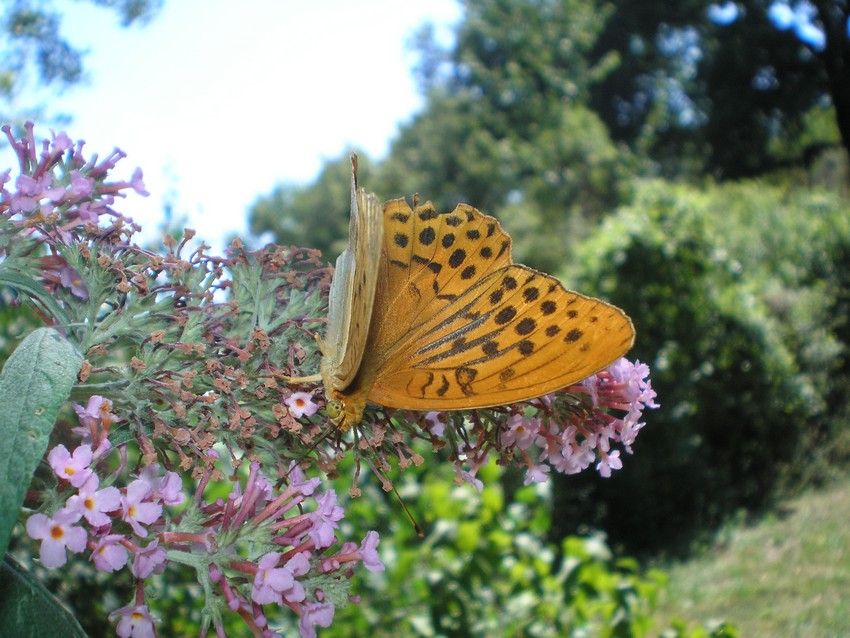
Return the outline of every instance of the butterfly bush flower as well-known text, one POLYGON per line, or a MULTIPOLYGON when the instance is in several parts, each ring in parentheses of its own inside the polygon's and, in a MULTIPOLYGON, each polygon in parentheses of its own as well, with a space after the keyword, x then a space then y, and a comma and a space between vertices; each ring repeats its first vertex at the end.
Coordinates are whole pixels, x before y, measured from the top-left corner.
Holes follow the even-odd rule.
MULTIPOLYGON (((315 626, 332 621, 334 605, 323 596, 322 581, 340 588, 340 578, 350 576, 352 566, 361 563, 371 572, 385 569, 377 553, 379 535, 370 531, 360 545, 345 543, 335 552, 329 551, 337 542, 336 531, 344 513, 334 492, 318 493, 319 479, 307 479, 295 464, 288 468, 289 483, 281 494, 276 494, 256 463, 252 463, 245 485, 237 483, 226 500, 203 501, 203 490, 197 490, 187 511, 204 523, 198 531, 180 531, 182 515, 162 516, 165 506, 184 505, 181 477, 170 471, 157 475, 159 467, 153 464, 123 489, 112 486, 99 490, 99 476, 93 473, 53 516, 37 513, 28 518, 26 529, 31 538, 42 541, 41 560, 46 567, 65 565, 67 549, 77 554, 89 548, 92 562, 101 572, 112 573, 125 568, 131 556, 130 571, 140 583, 175 563, 209 566, 201 573, 227 602, 227 607, 249 618, 252 625, 261 628, 266 621, 265 606, 289 607, 301 616, 300 626, 303 635, 315 635, 315 626), (252 560, 249 549, 256 543, 281 547, 252 560), (308 498, 315 503, 315 511, 308 511, 308 498), (310 591, 304 585, 309 579, 310 591)), ((112 612, 119 635, 153 635, 155 620, 146 606, 136 604, 112 612)), ((73 459, 75 455, 66 451, 58 457, 73 459)), ((211 478, 215 469, 209 468, 206 479, 211 478)), ((61 465, 56 473, 66 471, 61 465)))
POLYGON ((148 533, 144 525, 149 525, 157 521, 163 510, 163 505, 153 498, 152 489, 148 483, 140 479, 131 483, 121 497, 121 506, 123 513, 123 520, 130 525, 134 533, 143 538, 147 537, 148 533))
POLYGON ((92 451, 90 445, 81 445, 71 454, 64 445, 60 444, 51 450, 48 456, 48 461, 58 477, 67 481, 75 487, 81 487, 92 475, 92 470, 88 467, 92 460, 92 451))
POLYGON ((153 617, 146 605, 135 605, 122 608, 111 613, 109 617, 113 621, 117 620, 116 634, 122 638, 156 638, 155 623, 159 621, 153 617))
POLYGON ((305 392, 295 392, 287 398, 284 401, 292 415, 296 418, 300 418, 304 416, 312 416, 318 411, 319 407, 313 400, 313 396, 305 392))
POLYGON ((112 402, 99 395, 93 395, 88 401, 85 407, 75 403, 71 404, 80 419, 81 428, 75 428, 74 431, 83 437, 83 443, 93 446, 96 450, 94 456, 98 457, 107 451, 111 447, 107 438, 111 425, 119 419, 112 411, 112 402))
POLYGON ((146 546, 137 548, 134 553, 134 557, 131 572, 137 578, 143 579, 147 578, 156 573, 162 573, 166 567, 167 553, 165 549, 159 546, 159 539, 153 541, 146 546))
POLYGON ((91 559, 98 570, 109 573, 118 571, 126 565, 129 557, 127 549, 121 543, 125 536, 118 534, 108 534, 99 539, 92 550, 91 559))
MULTIPOLYGON (((644 409, 659 407, 649 381, 649 367, 643 364, 620 358, 604 370, 569 388, 513 407, 505 420, 500 420, 497 412, 491 416, 493 426, 472 428, 479 433, 479 440, 462 445, 463 455, 455 458, 458 480, 469 483, 479 491, 484 487, 476 477, 477 470, 485 464, 490 453, 494 452, 520 463, 526 467, 525 484, 546 482, 552 470, 566 474, 576 474, 594 465, 601 476, 610 478, 612 471, 622 468, 621 452, 611 446, 618 443, 627 453, 632 453, 632 445, 644 423, 640 421, 644 409)), ((433 423, 438 423, 438 413, 430 412, 423 418, 425 428, 433 433, 433 423)), ((481 419, 488 411, 479 410, 476 418, 481 419)))
POLYGON ((309 605, 306 607, 299 623, 299 629, 302 638, 316 638, 317 634, 315 630, 315 626, 328 627, 332 624, 335 609, 333 605, 329 604, 320 603, 309 605))
POLYGON ((51 516, 38 513, 33 515, 27 520, 26 529, 29 536, 36 540, 41 540, 41 563, 47 567, 58 567, 64 565, 67 560, 66 549, 78 554, 85 549, 87 535, 83 528, 75 525, 81 518, 81 513, 67 507, 59 510, 51 516))
MULTIPOLYGON (((294 613, 305 636, 332 622, 336 605, 351 599, 349 579, 358 565, 374 571, 384 568, 378 555, 379 536, 371 531, 360 545, 338 539, 344 511, 334 492, 322 490, 318 477, 307 477, 291 460, 303 461, 317 432, 310 419, 318 418, 317 392, 293 392, 281 383, 283 359, 296 366, 313 354, 315 342, 302 346, 296 338, 315 329, 331 271, 313 250, 273 247, 251 252, 237 243, 221 258, 191 245, 193 232, 166 236, 161 254, 136 245, 133 238, 139 228, 115 207, 127 193, 147 195, 141 170, 122 180, 112 176, 125 154, 118 149, 99 157, 61 132, 39 143, 29 122, 18 140, 8 126, 2 128, 18 160, 17 172, 0 172, 0 245, 7 246, 0 267, 31 277, 32 285, 17 292, 30 296, 39 314, 85 355, 77 391, 91 390, 88 400, 73 406, 80 424, 66 434, 80 437, 75 444, 63 443, 49 450, 46 458, 57 480, 56 489, 28 495, 27 534, 40 545, 43 565, 60 566, 79 553, 105 574, 128 570, 137 581, 135 598, 111 614, 119 636, 153 636, 157 621, 147 596, 150 579, 176 565, 193 567, 209 598, 201 625, 223 635, 222 618, 210 610, 231 609, 255 635, 271 635, 270 617, 294 613), (249 311, 260 304, 274 304, 273 313, 249 311), (227 498, 216 496, 229 484, 227 498)), ((330 470, 336 457, 317 449, 318 463, 330 470)))
POLYGON ((79 492, 68 499, 68 507, 81 513, 92 527, 100 527, 109 525, 111 520, 107 513, 119 510, 121 506, 121 495, 118 489, 114 487, 109 487, 99 490, 99 477, 93 473, 79 488, 79 492))

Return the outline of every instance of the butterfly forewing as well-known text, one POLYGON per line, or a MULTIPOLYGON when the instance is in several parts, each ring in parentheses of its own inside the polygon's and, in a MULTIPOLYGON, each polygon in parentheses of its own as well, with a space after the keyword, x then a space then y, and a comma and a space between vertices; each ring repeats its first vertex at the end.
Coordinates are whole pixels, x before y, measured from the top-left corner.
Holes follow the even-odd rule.
POLYGON ((556 278, 510 263, 510 240, 494 219, 466 206, 432 220, 420 219, 405 236, 411 240, 404 246, 392 236, 393 220, 385 221, 388 277, 381 279, 375 308, 387 308, 374 326, 365 364, 376 366, 375 381, 369 399, 390 407, 436 410, 493 406, 533 398, 574 383, 606 367, 631 347, 634 335, 630 320, 622 311, 603 302, 566 290, 556 278), (438 245, 431 250, 416 244, 421 233, 438 245), (410 267, 416 256, 429 260, 419 268, 410 267), (381 306, 385 299, 393 299, 393 303, 381 306))
POLYGON ((385 359, 392 359, 396 348, 404 346, 420 326, 489 273, 510 264, 510 240, 494 218, 483 215, 468 205, 460 205, 451 213, 437 214, 430 201, 412 210, 404 199, 389 201, 384 208, 384 257, 375 306, 381 317, 369 339, 374 345, 375 364, 380 367, 385 359))
POLYGON ((390 303, 387 309, 392 313, 394 304, 407 308, 413 290, 418 308, 426 315, 416 314, 420 322, 440 309, 488 273, 510 263, 510 241, 494 218, 485 216, 465 205, 458 206, 452 213, 437 214, 430 201, 412 211, 403 199, 387 203, 385 210, 385 247, 388 265, 387 281, 390 303))

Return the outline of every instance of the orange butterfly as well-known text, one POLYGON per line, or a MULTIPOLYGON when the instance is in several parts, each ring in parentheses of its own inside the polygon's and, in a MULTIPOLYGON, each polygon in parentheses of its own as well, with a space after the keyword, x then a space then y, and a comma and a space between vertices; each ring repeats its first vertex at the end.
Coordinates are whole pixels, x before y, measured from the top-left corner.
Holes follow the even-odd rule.
POLYGON ((463 203, 450 213, 438 214, 429 201, 412 209, 403 198, 380 205, 375 195, 366 193, 356 182, 356 156, 352 155, 350 243, 338 260, 330 292, 328 326, 320 345, 323 354, 321 372, 330 416, 343 432, 360 423, 367 401, 394 408, 439 411, 491 407, 539 397, 583 379, 608 366, 631 348, 635 337, 631 320, 623 311, 604 302, 568 290, 555 278, 511 261, 511 240, 496 220, 463 203))

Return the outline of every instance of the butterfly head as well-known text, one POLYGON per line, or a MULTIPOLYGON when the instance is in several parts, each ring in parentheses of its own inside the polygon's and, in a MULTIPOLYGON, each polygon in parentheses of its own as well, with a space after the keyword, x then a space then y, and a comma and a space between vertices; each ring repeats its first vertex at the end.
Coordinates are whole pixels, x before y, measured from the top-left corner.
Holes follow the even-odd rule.
POLYGON ((333 398, 329 396, 326 406, 327 415, 330 419, 342 432, 346 432, 361 422, 365 405, 365 400, 358 400, 355 398, 333 398))
POLYGON ((328 416, 333 422, 337 423, 341 416, 342 416, 344 407, 342 402, 337 400, 328 400, 326 408, 328 416))

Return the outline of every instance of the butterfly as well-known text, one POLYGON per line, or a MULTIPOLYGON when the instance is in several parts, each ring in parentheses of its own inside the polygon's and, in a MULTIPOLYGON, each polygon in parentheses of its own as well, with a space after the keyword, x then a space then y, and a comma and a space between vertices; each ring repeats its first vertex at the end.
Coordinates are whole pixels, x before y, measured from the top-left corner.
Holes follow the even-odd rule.
POLYGON ((322 354, 321 375, 328 403, 328 414, 343 433, 361 422, 368 401, 390 408, 437 411, 492 407, 539 397, 579 381, 607 367, 631 348, 635 337, 632 322, 622 310, 600 300, 565 289, 558 279, 511 261, 511 239, 495 219, 464 203, 441 215, 429 201, 411 208, 404 198, 380 204, 376 196, 357 186, 357 156, 352 155, 349 247, 338 257, 330 291, 327 330, 319 343, 322 354))

